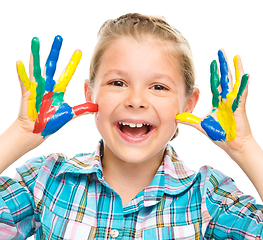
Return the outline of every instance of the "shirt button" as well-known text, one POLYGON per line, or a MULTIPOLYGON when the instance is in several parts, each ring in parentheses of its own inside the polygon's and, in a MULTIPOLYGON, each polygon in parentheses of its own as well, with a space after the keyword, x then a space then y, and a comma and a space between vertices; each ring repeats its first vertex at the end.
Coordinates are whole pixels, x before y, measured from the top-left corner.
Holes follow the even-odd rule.
POLYGON ((116 229, 112 229, 110 233, 110 236, 113 238, 117 238, 119 235, 119 231, 116 229))

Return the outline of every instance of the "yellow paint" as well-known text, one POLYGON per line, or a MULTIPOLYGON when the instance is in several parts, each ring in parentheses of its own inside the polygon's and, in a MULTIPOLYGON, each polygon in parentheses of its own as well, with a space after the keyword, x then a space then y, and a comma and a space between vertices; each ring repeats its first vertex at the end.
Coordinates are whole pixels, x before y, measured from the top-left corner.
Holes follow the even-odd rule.
POLYGON ((188 121, 186 122, 200 124, 201 120, 201 119, 192 114, 191 114, 187 112, 182 112, 184 113, 180 113, 176 116, 176 120, 178 120, 182 122, 188 121))
POLYGON ((27 106, 28 116, 31 121, 36 121, 38 117, 38 116, 35 105, 36 105, 36 84, 35 82, 31 82, 26 73, 24 65, 20 60, 19 64, 17 64, 17 72, 25 88, 31 93, 29 97, 28 98, 27 106))
POLYGON ((228 141, 232 141, 236 136, 237 135, 236 130, 236 123, 232 109, 232 103, 235 98, 236 98, 238 90, 240 83, 239 74, 240 74, 238 66, 238 58, 236 55, 233 60, 234 62, 235 72, 235 76, 236 80, 232 91, 227 94, 227 98, 221 102, 219 102, 218 110, 217 114, 217 118, 220 124, 225 131, 226 133, 226 140, 228 141))
POLYGON ((61 75, 54 89, 54 92, 65 92, 66 90, 66 88, 74 73, 80 60, 82 56, 82 52, 80 51, 75 51, 69 63, 66 68, 65 72, 61 75))

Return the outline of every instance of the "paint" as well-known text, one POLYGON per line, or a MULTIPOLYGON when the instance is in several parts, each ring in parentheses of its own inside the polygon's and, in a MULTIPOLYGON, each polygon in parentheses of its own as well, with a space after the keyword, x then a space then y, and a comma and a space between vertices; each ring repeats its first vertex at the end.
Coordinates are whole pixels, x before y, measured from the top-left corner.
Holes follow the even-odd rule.
POLYGON ((29 119, 35 122, 33 133, 37 134, 41 133, 44 138, 54 133, 75 116, 76 116, 90 112, 98 112, 98 105, 90 102, 79 105, 72 108, 68 104, 64 102, 64 95, 66 88, 76 69, 82 55, 82 51, 75 51, 66 69, 59 79, 58 84, 53 79, 62 43, 62 37, 56 36, 52 45, 50 53, 46 63, 46 81, 41 75, 40 58, 39 54, 40 46, 39 39, 35 37, 31 42, 31 50, 33 58, 33 75, 35 79, 35 82, 31 82, 26 73, 25 68, 22 62, 17 63, 17 72, 23 84, 28 91, 30 91, 30 95, 28 99, 27 108, 29 119))
MULTIPOLYGON (((217 117, 220 124, 225 131, 226 133, 226 140, 228 141, 232 141, 236 136, 237 135, 236 130, 236 122, 233 114, 236 110, 238 106, 238 102, 240 101, 240 98, 248 82, 244 80, 243 84, 242 82, 242 87, 238 88, 240 84, 240 80, 239 64, 239 60, 237 56, 235 56, 233 60, 234 61, 235 73, 235 83, 233 87, 233 90, 227 94, 226 101, 223 101, 219 103, 219 108, 218 106, 219 111, 217 113, 217 117), (239 95, 238 92, 237 94, 238 89, 239 88, 239 95)), ((246 77, 243 78, 246 79, 246 77)))
POLYGON ((73 118, 74 114, 73 115, 72 108, 66 103, 62 103, 57 110, 52 118, 50 118, 41 134, 44 138, 56 132, 57 131, 64 125, 73 118))
POLYGON ((53 91, 54 87, 56 83, 53 79, 53 77, 55 72, 58 59, 62 43, 63 40, 61 36, 56 36, 53 42, 49 56, 46 62, 46 81, 45 90, 48 91, 53 91))
POLYGON ((212 61, 212 62, 210 66, 210 79, 211 91, 213 96, 212 98, 212 102, 213 112, 218 108, 219 98, 220 93, 219 92, 218 88, 220 83, 218 73, 216 60, 212 61))
POLYGON ((89 113, 97 112, 98 110, 98 105, 90 102, 89 102, 73 107, 73 111, 76 116, 86 113, 91 112, 89 113))
POLYGON ((223 52, 220 50, 219 49, 218 54, 220 65, 221 80, 220 78, 221 87, 222 91, 220 95, 221 95, 222 99, 225 99, 229 91, 229 87, 228 68, 227 63, 224 56, 223 52))
POLYGON ((71 59, 64 72, 60 77, 57 84, 56 85, 54 89, 54 92, 65 92, 66 90, 66 88, 74 73, 80 61, 82 56, 82 52, 80 51, 75 51, 71 59))
POLYGON ((41 105, 40 112, 38 116, 38 121, 35 122, 35 126, 33 132, 37 134, 42 132, 50 118, 55 114, 56 110, 57 109, 53 106, 52 105, 52 98, 53 92, 47 92, 43 97, 42 103, 41 105))
POLYGON ((237 96, 234 101, 232 105, 232 109, 233 113, 235 112, 238 107, 240 101, 240 97, 241 98, 246 87, 247 86, 248 78, 249 77, 248 74, 244 74, 242 77, 242 78, 239 90, 237 96))
POLYGON ((231 103, 232 102, 231 98, 227 98, 227 100, 228 101, 219 103, 219 109, 217 113, 217 118, 220 124, 225 131, 226 133, 226 140, 228 141, 232 141, 236 136, 237 135, 236 130, 236 124, 232 110, 231 103))
POLYGON ((24 65, 21 61, 16 65, 17 69, 17 72, 26 90, 30 92, 30 96, 28 98, 27 106, 28 116, 31 121, 36 121, 38 117, 37 114, 36 107, 35 109, 36 101, 36 84, 35 82, 31 82, 26 73, 24 65))
POLYGON ((64 101, 64 92, 58 92, 60 93, 54 92, 52 97, 53 99, 52 105, 54 106, 58 106, 62 104, 64 101))
MULTIPOLYGON (((245 89, 247 85, 248 79, 248 75, 246 74, 242 76, 241 85, 240 82, 239 60, 237 56, 233 58, 235 70, 235 83, 231 92, 229 92, 229 88, 228 86, 229 82, 228 75, 228 66, 222 51, 219 51, 218 53, 220 65, 221 79, 221 85, 222 91, 220 95, 218 90, 219 84, 219 79, 217 71, 217 66, 216 61, 213 61, 210 66, 210 70, 211 76, 210 75, 211 90, 213 94, 213 99, 212 103, 213 107, 212 112, 215 117, 208 115, 205 119, 201 121, 201 126, 209 137, 214 141, 231 141, 237 136, 236 127, 237 129, 234 113, 238 107, 240 100, 245 89), (219 101, 219 97, 221 94, 221 101, 219 101)), ((190 123, 194 123, 199 124, 201 119, 189 113, 181 113, 176 116, 176 119, 182 121, 186 121, 190 123)))
POLYGON ((176 120, 178 120, 182 122, 186 122, 198 124, 201 122, 201 119, 195 116, 194 115, 187 112, 182 112, 184 113, 180 113, 176 116, 176 120))
POLYGON ((45 92, 45 80, 42 76, 41 74, 40 59, 39 53, 40 47, 40 43, 38 38, 36 37, 32 39, 31 44, 31 50, 33 57, 33 75, 37 84, 36 91, 36 109, 39 114, 41 104, 42 102, 42 98, 45 92))
POLYGON ((214 141, 226 141, 226 133, 221 126, 213 117, 209 115, 209 116, 202 121, 201 124, 202 127, 210 138, 214 141))

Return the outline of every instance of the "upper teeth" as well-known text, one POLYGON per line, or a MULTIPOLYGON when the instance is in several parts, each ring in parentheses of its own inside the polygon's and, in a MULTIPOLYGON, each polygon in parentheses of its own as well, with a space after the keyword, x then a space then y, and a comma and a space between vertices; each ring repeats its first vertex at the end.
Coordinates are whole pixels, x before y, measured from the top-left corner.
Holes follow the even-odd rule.
POLYGON ((124 126, 127 125, 131 127, 132 128, 138 127, 139 128, 143 126, 144 125, 150 126, 149 125, 151 124, 141 123, 136 123, 138 124, 134 123, 124 122, 120 122, 118 123, 124 126))

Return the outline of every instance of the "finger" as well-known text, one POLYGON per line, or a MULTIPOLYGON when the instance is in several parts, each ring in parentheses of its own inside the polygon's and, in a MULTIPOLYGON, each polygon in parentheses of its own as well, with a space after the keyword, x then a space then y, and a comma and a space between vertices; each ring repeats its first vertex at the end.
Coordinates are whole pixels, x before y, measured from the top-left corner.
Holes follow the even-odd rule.
POLYGON ((55 87, 55 82, 53 79, 54 74, 56 69, 56 65, 58 60, 59 54, 63 40, 61 36, 56 36, 53 42, 49 56, 46 63, 46 85, 45 90, 48 91, 53 91, 54 85, 55 87))
POLYGON ((39 114, 41 104, 42 102, 42 98, 45 92, 45 79, 41 76, 40 57, 39 51, 40 49, 40 43, 38 38, 36 37, 34 37, 31 42, 31 56, 32 60, 30 62, 30 67, 31 69, 33 64, 33 70, 30 70, 31 74, 33 71, 33 80, 34 78, 36 83, 37 81, 36 95, 37 93, 36 102, 36 109, 39 114))
POLYGON ((222 99, 226 99, 226 97, 229 92, 229 69, 227 64, 226 59, 222 51, 220 50, 219 49, 218 54, 220 65, 220 70, 221 76, 220 83, 222 91, 221 94, 222 99))
MULTIPOLYGON (((20 61, 18 61, 16 65, 17 67, 17 71, 20 81, 21 82, 22 82, 26 90, 30 92, 30 94, 27 101, 28 101, 27 107, 28 115, 29 119, 32 121, 36 121, 37 117, 36 104, 36 84, 35 82, 31 82, 26 73, 25 70, 24 64, 20 61)), ((23 93, 23 89, 22 87, 22 91, 23 93)))
POLYGON ((27 91, 28 89, 28 92, 31 86, 31 82, 26 73, 24 65, 22 61, 19 61, 16 63, 17 71, 19 78, 23 84, 27 91))
POLYGON ((79 63, 82 56, 82 52, 80 50, 76 50, 72 56, 71 59, 64 72, 60 77, 57 84, 56 85, 54 89, 54 92, 65 92, 66 90, 66 88, 74 73, 79 63))
POLYGON ((34 76, 36 80, 42 77, 41 75, 40 58, 39 52, 40 48, 40 43, 38 38, 36 37, 34 37, 31 42, 31 49, 33 60, 33 76, 34 76))
POLYGON ((204 134, 206 134, 205 130, 202 128, 201 124, 202 122, 200 118, 192 114, 187 112, 182 112, 184 113, 179 113, 176 117, 176 122, 182 124, 191 126, 195 128, 204 134))
POLYGON ((239 61, 238 56, 235 56, 233 60, 235 69, 235 80, 236 78, 235 82, 232 92, 232 93, 234 96, 235 97, 236 97, 238 88, 240 84, 240 76, 239 65, 239 61))
POLYGON ((233 113, 235 112, 238 107, 239 104, 242 96, 246 88, 246 91, 244 95, 245 95, 244 103, 245 105, 245 102, 247 94, 247 88, 249 76, 248 74, 244 74, 242 77, 241 82, 239 89, 239 90, 235 99, 232 105, 232 109, 233 113))
POLYGON ((228 83, 229 91, 231 91, 233 87, 233 78, 231 73, 231 69, 229 65, 229 61, 228 60, 225 52, 224 49, 221 49, 222 52, 224 56, 226 63, 227 63, 228 71, 229 85, 228 83))
POLYGON ((74 117, 85 114, 89 113, 93 113, 98 111, 98 105, 90 102, 89 102, 79 105, 73 107, 73 111, 75 115, 74 117))
POLYGON ((180 113, 176 116, 176 120, 177 120, 183 123, 184 122, 188 124, 188 125, 195 124, 200 124, 201 120, 200 118, 195 116, 195 115, 192 114, 187 112, 182 112, 184 113, 180 113))
POLYGON ((210 69, 210 81, 212 96, 213 94, 212 101, 212 106, 214 110, 218 108, 219 98, 219 89, 218 91, 219 83, 219 77, 218 73, 217 64, 215 60, 211 62, 210 69))

